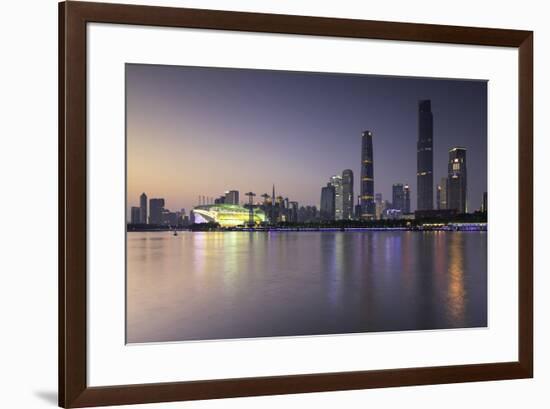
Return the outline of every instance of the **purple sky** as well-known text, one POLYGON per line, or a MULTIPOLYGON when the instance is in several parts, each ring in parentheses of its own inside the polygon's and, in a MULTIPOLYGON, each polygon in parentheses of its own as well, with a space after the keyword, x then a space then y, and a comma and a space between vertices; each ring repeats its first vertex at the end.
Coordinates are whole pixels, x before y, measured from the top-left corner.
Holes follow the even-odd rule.
POLYGON ((487 190, 487 81, 433 79, 257 70, 126 64, 127 115, 127 184, 128 206, 138 205, 140 192, 146 192, 149 197, 164 197, 170 210, 189 209, 196 205, 199 195, 217 197, 227 190, 240 190, 242 202, 246 191, 271 194, 272 184, 276 185, 276 193, 305 205, 319 205, 321 189, 331 176, 347 168, 354 170, 356 197, 359 193, 361 132, 370 129, 374 134, 374 189, 390 202, 392 183, 408 183, 411 187, 411 208, 416 208, 416 152, 418 99, 431 99, 434 119, 434 184, 447 173, 448 148, 462 146, 467 149, 469 210, 478 209, 483 192, 487 190))

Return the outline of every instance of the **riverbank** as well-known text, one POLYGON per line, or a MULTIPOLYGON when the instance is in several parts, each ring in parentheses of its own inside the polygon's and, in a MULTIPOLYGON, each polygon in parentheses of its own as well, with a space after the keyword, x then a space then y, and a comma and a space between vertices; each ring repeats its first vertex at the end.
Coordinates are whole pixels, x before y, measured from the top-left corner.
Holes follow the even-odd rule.
POLYGON ((487 223, 460 223, 438 224, 434 223, 414 226, 384 227, 377 226, 367 227, 300 227, 279 227, 275 226, 247 227, 239 227, 225 228, 217 227, 201 228, 196 225, 191 228, 182 227, 178 228, 163 227, 149 228, 129 227, 126 232, 157 232, 166 231, 217 232, 286 232, 305 232, 340 231, 344 232, 349 231, 445 231, 487 231, 487 223))

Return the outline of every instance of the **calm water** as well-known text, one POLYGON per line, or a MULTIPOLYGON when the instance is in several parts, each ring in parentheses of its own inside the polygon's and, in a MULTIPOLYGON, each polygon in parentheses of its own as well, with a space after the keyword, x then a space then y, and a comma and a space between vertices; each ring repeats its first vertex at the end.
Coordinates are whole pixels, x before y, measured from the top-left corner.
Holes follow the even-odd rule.
POLYGON ((357 332, 479 327, 487 326, 487 232, 367 232, 181 232, 177 237, 168 232, 128 233, 127 276, 127 342, 148 342, 349 333, 357 332))

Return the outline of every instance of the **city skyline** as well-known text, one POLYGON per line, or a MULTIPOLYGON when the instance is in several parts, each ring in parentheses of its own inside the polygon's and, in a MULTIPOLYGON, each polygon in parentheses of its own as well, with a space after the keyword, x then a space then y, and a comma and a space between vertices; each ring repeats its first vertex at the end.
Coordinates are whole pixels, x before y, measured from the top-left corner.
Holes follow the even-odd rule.
POLYGON ((396 183, 408 184, 411 191, 411 212, 416 209, 417 110, 420 99, 430 99, 433 114, 434 182, 447 176, 448 150, 455 146, 465 146, 468 151, 468 172, 479 176, 468 182, 469 210, 479 208, 486 185, 486 82, 477 81, 423 79, 250 70, 137 65, 129 64, 127 70, 128 211, 142 191, 150 196, 164 198, 171 209, 189 209, 198 204, 197 196, 216 197, 227 190, 252 191, 261 197, 274 183, 282 196, 298 202, 300 206, 312 205, 320 207, 320 189, 332 175, 340 175, 349 168, 355 175, 353 192, 360 193, 361 135, 367 128, 373 132, 374 158, 374 193, 381 193, 386 200, 392 196, 392 186, 396 183), (321 84, 327 93, 324 100, 318 93, 321 84), (364 96, 360 89, 368 90, 364 96))

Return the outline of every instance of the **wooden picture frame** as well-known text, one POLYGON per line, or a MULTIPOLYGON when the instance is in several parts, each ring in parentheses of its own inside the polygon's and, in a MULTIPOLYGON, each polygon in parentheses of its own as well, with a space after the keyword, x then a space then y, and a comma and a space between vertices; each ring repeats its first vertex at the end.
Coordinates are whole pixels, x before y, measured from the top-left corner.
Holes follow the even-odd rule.
POLYGON ((63 407, 79 407, 144 403, 357 389, 525 378, 533 377, 533 126, 533 33, 529 31, 356 20, 172 8, 68 1, 59 4, 59 405, 63 407), (87 383, 87 229, 86 90, 86 24, 92 22, 122 24, 308 35, 508 47, 519 49, 519 196, 519 321, 519 361, 512 362, 315 374, 98 387, 89 387, 87 383))

